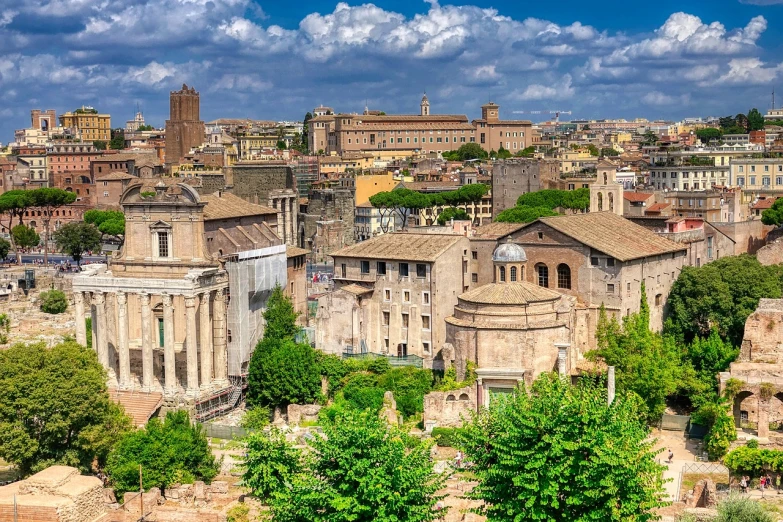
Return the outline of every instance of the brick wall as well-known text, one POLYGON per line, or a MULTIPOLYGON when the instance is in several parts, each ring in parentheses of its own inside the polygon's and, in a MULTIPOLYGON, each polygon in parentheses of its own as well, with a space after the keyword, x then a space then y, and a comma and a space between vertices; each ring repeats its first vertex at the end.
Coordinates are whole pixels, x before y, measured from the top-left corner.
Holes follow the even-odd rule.
POLYGON ((285 165, 278 165, 255 163, 233 165, 226 168, 226 184, 232 193, 252 203, 267 205, 270 192, 277 189, 295 189, 295 178, 292 169, 285 165))

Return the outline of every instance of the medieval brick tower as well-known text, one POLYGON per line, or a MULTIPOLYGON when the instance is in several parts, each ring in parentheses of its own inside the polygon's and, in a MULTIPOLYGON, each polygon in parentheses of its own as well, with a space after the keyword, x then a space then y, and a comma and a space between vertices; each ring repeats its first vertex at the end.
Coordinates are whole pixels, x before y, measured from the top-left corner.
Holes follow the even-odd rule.
POLYGON ((205 127, 204 122, 200 120, 200 94, 193 88, 183 84, 182 90, 170 92, 170 119, 166 121, 166 164, 167 168, 178 164, 185 155, 189 153, 191 148, 201 145, 205 140, 205 127))

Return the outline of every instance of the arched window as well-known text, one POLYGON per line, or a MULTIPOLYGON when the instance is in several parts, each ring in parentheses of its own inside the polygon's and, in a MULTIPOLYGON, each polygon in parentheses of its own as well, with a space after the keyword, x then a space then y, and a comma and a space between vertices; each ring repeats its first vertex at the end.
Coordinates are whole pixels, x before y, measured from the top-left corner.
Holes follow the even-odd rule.
POLYGON ((539 286, 543 287, 548 288, 549 285, 548 280, 549 275, 547 266, 543 264, 539 264, 535 266, 537 274, 539 286))
POLYGON ((516 282, 517 280, 517 267, 513 266, 510 269, 510 281, 512 282, 516 282))
POLYGON ((603 184, 606 185, 607 185, 608 181, 607 175, 605 172, 603 175, 603 184))
POLYGON ((613 193, 609 193, 608 196, 609 211, 613 212, 614 210, 614 204, 613 197, 613 193))
POLYGON ((598 205, 598 211, 602 211, 603 209, 603 194, 600 192, 599 191, 597 195, 598 205))
POLYGON ((567 289, 571 289, 571 274, 570 267, 565 264, 560 264, 557 268, 558 284, 558 288, 567 289))
POLYGON ((501 282, 505 282, 506 280, 506 272, 505 267, 501 266, 500 268, 499 266, 499 279, 501 282))

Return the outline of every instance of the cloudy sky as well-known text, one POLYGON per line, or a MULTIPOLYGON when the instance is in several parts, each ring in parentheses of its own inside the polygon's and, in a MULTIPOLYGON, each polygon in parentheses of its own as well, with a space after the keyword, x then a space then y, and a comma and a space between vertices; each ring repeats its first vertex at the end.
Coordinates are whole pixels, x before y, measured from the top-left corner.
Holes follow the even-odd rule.
POLYGON ((480 105, 490 99, 501 104, 501 116, 536 119, 540 116, 512 115, 512 111, 571 110, 574 117, 678 117, 745 112, 751 106, 769 109, 771 89, 777 84, 783 106, 783 0, 739 0, 627 2, 480 0, 448 3, 381 0, 367 4, 327 1, 201 0, 0 0, 0 143, 12 139, 13 129, 28 126, 30 108, 54 108, 59 113, 87 104, 112 115, 113 126, 123 126, 139 103, 149 123, 162 126, 168 112, 168 92, 186 82, 201 91, 202 118, 247 117, 262 119, 299 119, 320 102, 342 112, 360 111, 366 106, 388 112, 416 113, 422 92, 426 90, 434 113, 458 113, 477 118, 480 105))

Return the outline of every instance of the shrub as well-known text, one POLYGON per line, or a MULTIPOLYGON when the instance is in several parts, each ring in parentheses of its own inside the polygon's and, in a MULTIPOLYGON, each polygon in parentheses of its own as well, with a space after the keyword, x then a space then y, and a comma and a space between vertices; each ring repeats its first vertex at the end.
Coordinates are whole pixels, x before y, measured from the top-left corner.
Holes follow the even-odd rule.
POLYGON ((297 343, 290 339, 280 339, 271 337, 261 340, 251 358, 248 382, 248 405, 253 406, 262 405, 272 407, 284 407, 290 404, 309 404, 317 400, 321 392, 321 376, 315 350, 309 344, 297 343))
POLYGON ((432 390, 433 376, 431 370, 421 369, 408 366, 404 367, 394 368, 379 376, 378 382, 383 391, 390 390, 394 395, 398 410, 407 418, 423 411, 423 397, 432 390))
POLYGON ((747 441, 746 446, 747 448, 754 449, 758 449, 759 447, 759 443, 757 439, 751 439, 747 441))
POLYGON ((227 515, 227 522, 249 522, 249 512, 250 510, 248 505, 244 503, 239 503, 228 510, 227 515))
POLYGON ((40 307, 41 311, 51 314, 60 314, 65 312, 68 307, 68 303, 66 295, 61 290, 51 290, 46 292, 41 292, 40 297, 41 302, 40 307))
POLYGON ((219 472, 219 463, 212 454, 203 428, 199 425, 192 425, 187 411, 168 412, 164 421, 154 418, 148 422, 145 428, 128 434, 118 443, 108 460, 107 471, 116 491, 120 494, 138 489, 139 465, 143 470, 145 487, 158 487, 162 490, 174 483, 185 478, 210 482, 219 472))
POLYGON ((246 450, 244 460, 243 484, 249 488, 256 497, 267 498, 283 490, 291 481, 294 476, 301 471, 301 453, 286 441, 284 434, 274 427, 269 433, 252 433, 245 441, 246 450))
POLYGON ((705 448, 708 453, 710 460, 720 460, 728 451, 732 441, 736 440, 736 430, 733 418, 724 413, 718 416, 709 432, 705 438, 705 448))
POLYGON ((383 404, 384 391, 379 385, 377 376, 366 372, 349 374, 343 382, 343 386, 342 393, 345 400, 350 406, 358 410, 362 410, 369 409, 373 411, 379 411, 383 404))
POLYGON ((264 406, 257 406, 247 410, 241 422, 241 427, 251 430, 259 430, 269 425, 271 416, 270 409, 264 406))
POLYGON ((445 447, 455 447, 458 445, 459 435, 462 429, 458 428, 437 427, 432 429, 432 436, 438 446, 445 447))
POLYGON ((737 495, 733 495, 717 505, 718 515, 714 522, 775 522, 776 518, 766 511, 764 509, 760 503, 749 498, 737 495))

